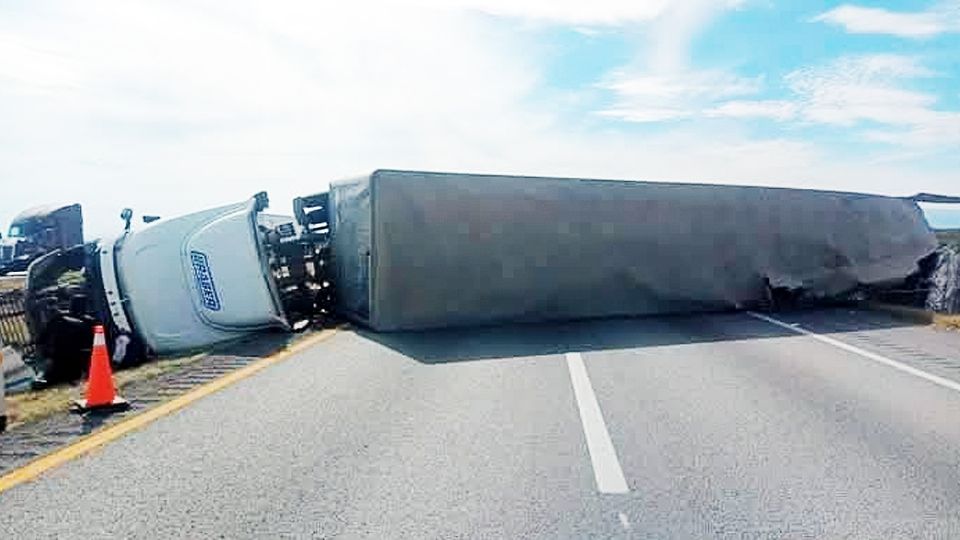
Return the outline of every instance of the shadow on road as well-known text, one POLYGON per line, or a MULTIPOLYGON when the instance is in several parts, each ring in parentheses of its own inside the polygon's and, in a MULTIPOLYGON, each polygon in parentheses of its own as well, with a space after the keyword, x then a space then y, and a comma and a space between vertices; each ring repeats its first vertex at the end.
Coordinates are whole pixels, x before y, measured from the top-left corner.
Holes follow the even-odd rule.
MULTIPOLYGON (((794 332, 754 318, 742 312, 608 319, 565 322, 509 325, 407 332, 378 333, 363 329, 356 330, 359 335, 426 364, 435 364, 488 359, 553 355, 574 351, 580 352, 654 347, 686 344, 761 339, 795 336, 794 332)), ((781 314, 786 319, 797 316, 829 326, 832 334, 914 326, 919 324, 895 318, 889 314, 851 308, 830 308, 781 314)))
POLYGON ((277 330, 260 333, 253 336, 248 336, 239 340, 222 344, 210 350, 211 354, 248 357, 264 357, 276 353, 296 340, 299 335, 277 330))

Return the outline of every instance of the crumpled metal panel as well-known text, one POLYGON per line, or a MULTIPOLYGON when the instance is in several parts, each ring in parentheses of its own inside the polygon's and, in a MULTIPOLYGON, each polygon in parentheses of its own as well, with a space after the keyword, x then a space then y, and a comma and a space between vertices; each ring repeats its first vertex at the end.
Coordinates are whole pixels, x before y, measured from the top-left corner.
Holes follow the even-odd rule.
POLYGON ((930 288, 925 307, 932 311, 949 314, 960 314, 960 247, 943 246, 939 251, 935 268, 929 278, 930 288))
POLYGON ((525 321, 686 312, 725 309, 764 300, 767 281, 776 287, 801 288, 816 296, 840 295, 859 285, 899 281, 917 269, 917 261, 936 250, 937 243, 915 201, 860 194, 733 186, 430 173, 380 170, 366 178, 332 186, 334 216, 333 239, 341 309, 372 328, 385 331, 525 321), (364 292, 370 301, 363 307, 364 292))

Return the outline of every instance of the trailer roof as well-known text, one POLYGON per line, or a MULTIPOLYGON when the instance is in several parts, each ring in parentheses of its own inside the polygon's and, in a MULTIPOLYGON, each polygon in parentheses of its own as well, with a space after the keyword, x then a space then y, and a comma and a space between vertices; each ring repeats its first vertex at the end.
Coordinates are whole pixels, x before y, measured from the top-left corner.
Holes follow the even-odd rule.
MULTIPOLYGON (((593 178, 575 177, 555 177, 535 175, 471 172, 443 172, 422 170, 381 168, 371 172, 368 176, 373 177, 381 173, 430 175, 443 176, 469 176, 539 180, 552 180, 627 183, 664 186, 701 186, 772 190, 830 194, 847 196, 897 198, 925 202, 930 202, 934 199, 940 202, 960 203, 960 197, 922 193, 910 196, 894 196, 859 192, 783 187, 715 183, 703 182, 688 182, 645 180, 593 178)), ((337 184, 356 182, 360 177, 355 176, 338 180, 332 183, 337 184)))

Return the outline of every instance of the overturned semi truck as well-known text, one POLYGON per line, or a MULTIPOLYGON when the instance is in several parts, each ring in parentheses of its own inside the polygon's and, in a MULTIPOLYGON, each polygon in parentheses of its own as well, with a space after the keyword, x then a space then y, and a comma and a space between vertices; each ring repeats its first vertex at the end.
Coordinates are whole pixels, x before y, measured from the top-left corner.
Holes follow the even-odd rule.
POLYGON ((114 359, 195 349, 269 328, 291 329, 332 313, 379 331, 413 330, 469 325, 735 309, 766 303, 779 292, 832 299, 863 287, 896 284, 917 270, 918 262, 937 250, 937 242, 915 199, 837 192, 733 186, 378 170, 370 175, 331 184, 328 192, 295 199, 293 217, 268 216, 265 193, 241 203, 156 222, 114 238, 51 254, 31 266, 27 283, 30 327, 49 355, 77 348, 57 341, 66 335, 89 336, 87 324, 106 322, 114 359))
POLYGON ((43 378, 53 381, 79 378, 88 360, 94 324, 104 324, 112 360, 119 364, 135 362, 153 355, 197 350, 271 328, 291 330, 324 316, 330 305, 330 284, 325 275, 327 236, 325 194, 297 199, 299 220, 264 213, 269 201, 263 192, 248 200, 179 217, 155 221, 139 229, 125 231, 122 235, 51 253, 32 263, 27 274, 25 307, 26 319, 38 356, 47 360, 43 378))

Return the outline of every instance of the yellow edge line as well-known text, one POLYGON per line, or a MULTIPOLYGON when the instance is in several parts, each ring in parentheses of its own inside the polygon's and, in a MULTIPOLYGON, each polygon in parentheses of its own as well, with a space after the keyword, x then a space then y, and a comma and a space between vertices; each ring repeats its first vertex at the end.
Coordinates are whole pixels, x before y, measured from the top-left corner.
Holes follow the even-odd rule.
POLYGON ((135 430, 140 429, 155 421, 254 374, 330 337, 336 333, 336 329, 325 330, 314 336, 307 338, 285 350, 255 362, 196 388, 169 401, 112 425, 94 432, 75 442, 50 454, 39 458, 5 475, 0 478, 0 493, 20 484, 34 479, 47 471, 90 452, 135 430))

